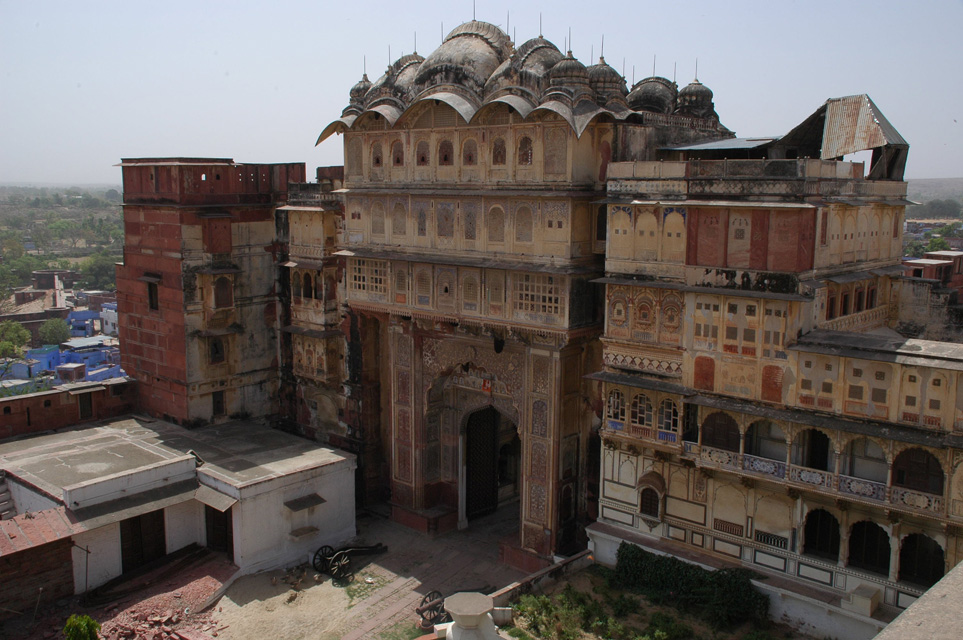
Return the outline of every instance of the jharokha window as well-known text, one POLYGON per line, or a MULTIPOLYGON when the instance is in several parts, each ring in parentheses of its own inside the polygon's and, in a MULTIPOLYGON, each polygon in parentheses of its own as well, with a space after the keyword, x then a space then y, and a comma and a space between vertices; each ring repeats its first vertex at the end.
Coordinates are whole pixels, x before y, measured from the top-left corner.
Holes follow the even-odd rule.
POLYGON ((439 155, 438 164, 441 166, 449 166, 453 165, 453 146, 451 141, 447 140, 443 140, 439 145, 439 155))
POLYGON ((533 150, 532 139, 526 136, 520 139, 519 144, 517 161, 519 165, 532 165, 533 150))
POLYGON ((430 155, 429 146, 427 141, 421 140, 423 141, 418 142, 416 149, 416 162, 417 166, 427 166, 430 161, 430 155))
POLYGON ((492 166, 502 166, 506 164, 506 159, 507 155, 505 142, 503 138, 496 138, 492 144, 492 166))
POLYGON ((468 139, 463 146, 463 151, 462 164, 465 166, 473 166, 477 164, 477 145, 474 139, 468 139))

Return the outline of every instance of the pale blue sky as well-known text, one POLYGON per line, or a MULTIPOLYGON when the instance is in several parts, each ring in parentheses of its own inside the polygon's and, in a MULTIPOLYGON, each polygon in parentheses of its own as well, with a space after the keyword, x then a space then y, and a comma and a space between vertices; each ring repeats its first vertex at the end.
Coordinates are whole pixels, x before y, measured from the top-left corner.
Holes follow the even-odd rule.
MULTIPOLYGON (((343 163, 340 136, 314 147, 319 132, 347 105, 348 90, 361 76, 364 56, 371 81, 382 74, 389 60, 411 52, 416 31, 419 53, 426 56, 441 43, 441 34, 472 18, 472 0, 407 2, 309 2, 105 1, 65 2, 0 0, 0 182, 120 183, 119 158, 171 155, 229 157, 242 162, 306 162, 310 176, 315 166, 343 163)), ((963 70, 963 0, 921 1, 707 1, 511 2, 476 0, 476 18, 506 27, 518 44, 538 34, 540 12, 544 35, 561 49, 571 27, 574 55, 589 65, 593 47, 597 59, 604 34, 606 60, 632 81, 651 74, 655 54, 658 74, 672 78, 674 62, 680 87, 692 80, 697 57, 700 80, 713 90, 720 121, 741 136, 784 134, 829 98, 867 92, 911 145, 907 177, 963 177, 963 70)))

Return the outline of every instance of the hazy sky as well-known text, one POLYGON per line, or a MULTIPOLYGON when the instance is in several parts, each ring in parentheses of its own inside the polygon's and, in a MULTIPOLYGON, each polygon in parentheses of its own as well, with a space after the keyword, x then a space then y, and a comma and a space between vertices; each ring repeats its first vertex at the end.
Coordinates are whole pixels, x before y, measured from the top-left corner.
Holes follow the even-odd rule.
MULTIPOLYGON (((342 163, 342 137, 336 136, 315 148, 318 133, 347 105, 348 90, 361 76, 365 59, 373 82, 393 59, 413 50, 416 32, 419 53, 426 56, 441 43, 441 34, 472 18, 472 0, 400 2, 186 1, 0 1, 0 182, 120 183, 120 157, 179 156, 229 157, 241 162, 306 162, 310 176, 315 166, 342 163)), ((911 145, 906 177, 963 177, 963 0, 919 1, 706 1, 512 2, 475 0, 476 18, 507 28, 517 44, 538 35, 541 12, 543 34, 562 50, 570 27, 574 54, 586 65, 598 57, 603 34, 606 60, 631 82, 651 74, 654 55, 657 73, 672 78, 675 63, 680 87, 692 80, 698 58, 699 79, 713 90, 721 122, 741 136, 784 134, 829 98, 866 92, 911 145)))

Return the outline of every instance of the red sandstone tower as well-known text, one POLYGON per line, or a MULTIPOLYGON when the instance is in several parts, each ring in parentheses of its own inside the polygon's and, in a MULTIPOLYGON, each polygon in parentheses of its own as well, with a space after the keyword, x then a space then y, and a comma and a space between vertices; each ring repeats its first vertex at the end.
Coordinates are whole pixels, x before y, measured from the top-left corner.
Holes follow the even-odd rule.
POLYGON ((193 158, 145 158, 123 160, 125 244, 124 261, 117 269, 119 325, 123 368, 138 381, 141 410, 182 424, 197 425, 240 416, 275 415, 278 382, 276 289, 275 208, 286 201, 288 182, 305 182, 305 164, 236 164, 231 159, 193 158))

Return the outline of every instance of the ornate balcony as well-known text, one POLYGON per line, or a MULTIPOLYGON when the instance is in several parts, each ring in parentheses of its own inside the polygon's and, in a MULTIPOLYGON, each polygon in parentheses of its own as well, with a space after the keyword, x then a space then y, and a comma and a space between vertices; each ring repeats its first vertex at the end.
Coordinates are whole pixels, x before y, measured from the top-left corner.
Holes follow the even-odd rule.
POLYGON ((913 490, 901 487, 890 487, 890 503, 898 507, 907 507, 919 511, 930 513, 934 515, 941 515, 945 512, 944 498, 940 496, 913 490))
POLYGON ((831 491, 835 489, 835 474, 828 472, 804 467, 790 466, 790 480, 796 482, 822 488, 831 491))
POLYGON ((784 461, 774 460, 746 454, 743 454, 743 470, 780 479, 784 479, 786 476, 787 466, 784 461))
POLYGON ((886 484, 869 480, 847 476, 840 474, 838 477, 838 492, 856 496, 860 498, 875 500, 881 502, 886 502, 887 488, 886 484))
POLYGON ((704 466, 733 470, 741 470, 740 457, 740 453, 705 446, 701 446, 700 459, 704 466))

